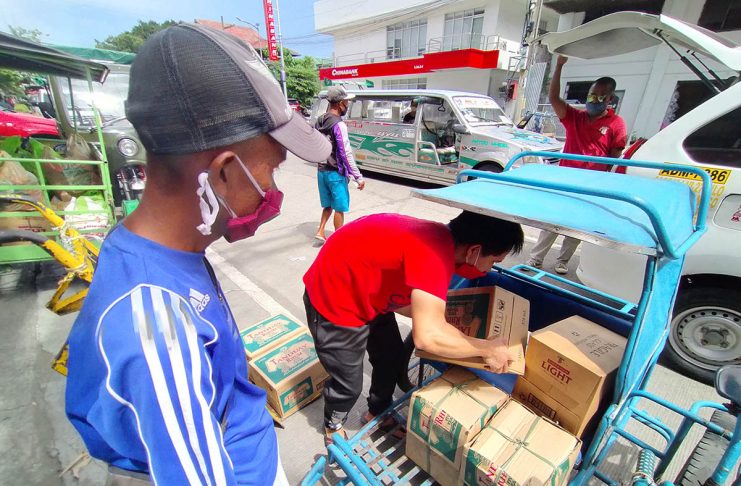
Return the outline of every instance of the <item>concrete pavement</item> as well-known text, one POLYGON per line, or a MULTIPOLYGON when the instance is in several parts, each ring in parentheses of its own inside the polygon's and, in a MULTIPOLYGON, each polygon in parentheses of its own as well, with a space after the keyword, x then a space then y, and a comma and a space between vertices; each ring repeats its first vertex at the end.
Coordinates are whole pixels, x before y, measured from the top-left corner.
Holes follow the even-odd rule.
MULTIPOLYGON (((64 378, 51 371, 49 365, 71 326, 74 316, 57 317, 43 307, 52 291, 30 288, 1 295, 3 306, 3 324, 0 328, 0 344, 4 358, 0 365, 0 424, 0 482, 7 484, 101 484, 105 474, 104 466, 95 460, 80 466, 77 480, 70 470, 60 477, 59 473, 78 458, 84 447, 63 413, 64 378)), ((220 240, 209 254, 240 328, 244 328, 277 312, 286 312, 304 321, 301 277, 319 251, 312 240, 320 214, 314 167, 291 157, 279 171, 276 178, 279 186, 286 194, 282 216, 264 226, 255 237, 232 245, 220 240)), ((376 212, 397 212, 445 222, 457 214, 456 210, 409 197, 410 185, 397 179, 369 177, 365 191, 351 190, 352 201, 348 221, 376 212)), ((284 429, 277 429, 283 463, 291 484, 297 484, 317 457, 324 452, 321 432, 321 399, 288 419, 284 429)), ((673 402, 686 406, 696 399, 717 399, 712 389, 659 367, 653 377, 650 388, 673 402)), ((608 461, 607 467, 629 480, 636 456, 627 448, 620 445, 608 461)), ((364 410, 364 398, 360 399, 350 418, 347 429, 351 433, 359 429, 359 416, 364 410)), ((523 254, 505 261, 505 266, 527 261, 527 251, 537 236, 537 230, 527 230, 529 242, 523 254)), ((663 413, 665 423, 674 424, 678 421, 663 413)), ((553 264, 554 250, 546 261, 546 270, 553 264)), ((402 320, 403 334, 409 330, 408 322, 402 320)), ((676 471, 683 461, 681 457, 671 470, 676 471)), ((685 447, 685 455, 693 444, 689 440, 685 447)), ((573 261, 571 277, 577 264, 573 261)), ((370 367, 366 364, 368 379, 370 367)))

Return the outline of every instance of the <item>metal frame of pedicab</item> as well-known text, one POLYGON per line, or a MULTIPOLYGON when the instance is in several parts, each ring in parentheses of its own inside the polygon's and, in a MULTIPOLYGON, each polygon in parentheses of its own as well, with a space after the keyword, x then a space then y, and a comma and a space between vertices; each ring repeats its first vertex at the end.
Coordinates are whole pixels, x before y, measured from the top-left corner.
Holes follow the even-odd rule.
MULTIPOLYGON (((741 421, 737 421, 735 431, 726 431, 698 415, 703 408, 727 410, 722 404, 708 401, 696 402, 689 411, 644 390, 668 336, 669 317, 675 297, 684 254, 704 234, 711 186, 709 176, 701 168, 679 165, 563 154, 565 159, 658 169, 678 169, 696 174, 703 182, 702 194, 696 199, 687 186, 673 185, 673 194, 686 198, 678 211, 684 210, 682 215, 672 213, 671 204, 655 204, 646 188, 669 189, 665 181, 609 173, 529 165, 519 169, 510 170, 519 157, 545 155, 538 152, 523 152, 512 158, 501 174, 469 170, 461 172, 456 185, 440 189, 413 190, 415 196, 457 208, 478 212, 578 238, 590 242, 624 249, 647 256, 642 295, 638 303, 634 304, 523 264, 507 269, 498 268, 489 274, 505 275, 533 287, 534 291, 544 291, 620 318, 629 324, 626 350, 617 374, 612 400, 604 412, 591 441, 585 441, 581 463, 570 484, 583 486, 593 477, 609 485, 620 484, 596 468, 605 460, 616 440, 621 437, 641 449, 638 468, 633 478, 634 484, 653 484, 653 477, 661 477, 693 425, 698 424, 729 439, 731 443, 713 479, 719 484, 724 483, 741 455, 741 421), (515 205, 515 211, 502 210, 511 203, 501 201, 518 192, 536 191, 549 194, 544 198, 570 198, 585 204, 605 204, 604 211, 610 211, 612 205, 624 211, 615 215, 645 234, 654 244, 636 245, 626 233, 624 241, 609 235, 553 221, 542 221, 532 204, 515 205), (655 403, 681 416, 682 422, 676 433, 668 426, 638 407, 642 399, 655 403), (650 445, 627 430, 627 425, 632 420, 648 427, 667 443, 663 450, 650 445), (566 175, 586 181, 611 182, 617 187, 629 177, 635 189, 615 188, 609 184, 599 187, 570 182, 566 175), (686 234, 678 233, 672 225, 672 218, 685 219, 686 234), (496 197, 485 197, 492 194, 492 181, 501 192, 496 197), (658 313, 647 325, 648 310, 658 313), (660 331, 658 336, 650 335, 650 324, 660 331), (477 179, 459 183, 470 175, 477 179), (648 468, 642 461, 648 459, 648 468)), ((394 445, 381 452, 375 449, 386 439, 372 436, 374 428, 390 414, 403 419, 402 411, 408 406, 411 390, 347 441, 336 433, 326 455, 318 460, 304 479, 303 485, 315 484, 323 477, 326 466, 335 462, 346 476, 339 484, 373 485, 382 484, 433 484, 431 480, 394 445)), ((419 382, 421 387, 435 376, 419 382)), ((578 216, 566 215, 565 220, 578 216)))
MULTIPOLYGON (((97 134, 100 147, 97 153, 100 160, 39 159, 23 158, 0 158, 0 162, 7 160, 17 161, 33 167, 33 174, 38 178, 38 185, 0 185, 0 193, 11 193, 17 191, 40 190, 42 195, 40 203, 48 208, 52 207, 48 191, 101 191, 106 203, 102 210, 67 211, 54 211, 58 216, 89 214, 107 214, 110 228, 114 221, 112 189, 98 110, 93 106, 97 134), (101 184, 79 185, 66 184, 62 185, 47 185, 42 167, 47 164, 93 165, 99 169, 101 184)), ((93 86, 92 81, 104 82, 109 69, 103 64, 85 59, 42 45, 6 34, 0 33, 0 67, 43 74, 47 74, 87 80, 92 100, 93 86)), ((42 261, 54 259, 47 251, 34 244, 23 245, 0 245, 0 265, 42 261)), ((31 211, 0 211, 0 218, 32 218, 39 221, 44 220, 43 214, 31 211)), ((59 240, 58 227, 40 233, 59 240)), ((69 242, 59 241, 68 246, 69 242)), ((71 102, 74 107, 74 97, 71 102)))

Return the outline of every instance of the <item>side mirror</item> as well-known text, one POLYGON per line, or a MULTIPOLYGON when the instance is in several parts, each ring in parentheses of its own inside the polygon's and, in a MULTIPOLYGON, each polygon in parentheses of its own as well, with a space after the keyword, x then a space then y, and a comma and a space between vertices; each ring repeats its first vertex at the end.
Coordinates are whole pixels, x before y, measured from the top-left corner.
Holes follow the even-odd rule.
POLYGON ((455 133, 463 135, 467 135, 471 133, 470 132, 465 126, 465 125, 458 123, 456 123, 452 125, 452 129, 455 133))

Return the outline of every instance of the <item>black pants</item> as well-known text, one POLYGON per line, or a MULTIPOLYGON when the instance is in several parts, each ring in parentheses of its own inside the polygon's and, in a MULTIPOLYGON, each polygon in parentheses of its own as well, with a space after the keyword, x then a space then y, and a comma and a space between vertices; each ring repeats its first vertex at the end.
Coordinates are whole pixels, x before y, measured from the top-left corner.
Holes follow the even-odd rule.
POLYGON ((330 376, 325 385, 323 393, 325 403, 324 412, 325 427, 337 430, 346 421, 348 414, 362 392, 363 378, 363 359, 367 348, 372 368, 371 383, 368 400, 368 409, 371 414, 378 415, 391 405, 398 375, 403 364, 404 347, 394 313, 382 314, 359 328, 336 325, 329 321, 316 310, 305 291, 304 299, 309 329, 314 339, 318 358, 330 376))

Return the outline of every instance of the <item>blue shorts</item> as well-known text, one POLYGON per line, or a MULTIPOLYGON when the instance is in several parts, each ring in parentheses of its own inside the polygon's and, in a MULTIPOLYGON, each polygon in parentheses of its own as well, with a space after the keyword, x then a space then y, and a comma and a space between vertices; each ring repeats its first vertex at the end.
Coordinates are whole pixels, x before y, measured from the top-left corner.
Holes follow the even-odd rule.
POLYGON ((349 211, 349 200, 348 179, 344 176, 340 175, 338 171, 317 171, 317 177, 321 204, 322 208, 331 208, 336 211, 341 212, 345 212, 349 211))

